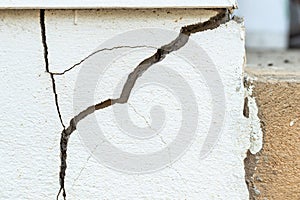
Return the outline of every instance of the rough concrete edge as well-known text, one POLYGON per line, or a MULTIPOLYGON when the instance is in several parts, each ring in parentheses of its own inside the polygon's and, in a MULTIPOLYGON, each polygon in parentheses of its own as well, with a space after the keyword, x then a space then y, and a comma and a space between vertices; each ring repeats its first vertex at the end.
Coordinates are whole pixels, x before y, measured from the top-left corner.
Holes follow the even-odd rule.
MULTIPOLYGON (((254 182, 254 176, 258 160, 256 155, 260 152, 263 146, 263 138, 262 123, 259 116, 259 111, 254 95, 253 96, 254 83, 256 80, 256 78, 253 78, 247 74, 247 57, 245 51, 243 66, 242 79, 244 92, 243 117, 241 124, 241 128, 242 136, 246 141, 245 145, 245 149, 243 157, 243 161, 245 174, 245 184, 248 190, 248 199, 252 200, 256 199, 255 196, 259 195, 260 191, 255 187, 254 182)), ((238 23, 243 23, 244 19, 240 17, 234 16, 232 19, 238 23)), ((245 30, 244 34, 240 36, 245 40, 245 30)))
POLYGON ((263 147, 263 133, 264 127, 259 108, 256 102, 255 95, 253 95, 253 91, 255 87, 254 82, 258 79, 254 77, 250 77, 247 73, 244 73, 244 84, 245 94, 244 109, 243 114, 247 119, 245 124, 247 132, 249 133, 249 148, 247 152, 246 157, 244 160, 245 177, 245 181, 247 185, 249 193, 249 199, 254 200, 260 195, 260 191, 256 187, 254 183, 255 173, 256 169, 256 165, 258 162, 258 156, 263 147))
POLYGON ((259 117, 259 112, 258 105, 257 105, 255 97, 253 95, 254 84, 253 83, 254 80, 249 77, 245 77, 245 98, 244 109, 244 113, 248 119, 249 126, 250 132, 250 146, 249 150, 252 154, 256 154, 257 153, 262 149, 263 139, 263 133, 261 127, 261 121, 259 117))

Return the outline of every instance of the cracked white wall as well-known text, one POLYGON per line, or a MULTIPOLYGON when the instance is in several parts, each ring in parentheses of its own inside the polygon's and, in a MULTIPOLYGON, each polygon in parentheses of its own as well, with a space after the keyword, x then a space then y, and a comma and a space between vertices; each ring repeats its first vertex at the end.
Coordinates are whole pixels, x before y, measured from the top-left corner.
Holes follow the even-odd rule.
MULTIPOLYGON (((214 30, 196 34, 191 36, 207 53, 213 61, 222 79, 226 96, 226 116, 223 132, 215 148, 205 160, 199 160, 199 153, 205 137, 200 130, 208 129, 211 111, 210 102, 212 101, 208 90, 202 77, 193 73, 193 69, 174 55, 170 55, 163 64, 171 66, 182 72, 193 90, 200 108, 202 118, 199 120, 197 137, 187 152, 171 166, 153 173, 133 175, 114 171, 101 165, 93 158, 76 133, 71 136, 69 144, 66 184, 69 199, 239 199, 248 199, 248 192, 245 182, 243 160, 250 144, 248 133, 242 129, 244 92, 242 81, 242 72, 244 52, 244 32, 242 24, 231 21, 214 30)), ((1 162, 0 177, 1 199, 54 199, 58 189, 59 141, 61 128, 55 108, 50 77, 45 71, 43 48, 41 39, 39 11, 2 11, 0 15, 1 61, 1 89, 4 95, 1 101, 2 106, 1 121, 1 162)), ((203 21, 214 15, 215 11, 203 10, 161 10, 151 11, 99 10, 79 11, 46 11, 46 31, 50 71, 60 72, 76 63, 89 54, 103 42, 111 37, 129 30, 148 27, 163 28, 178 32, 182 26, 203 21)), ((98 102, 114 96, 114 88, 119 80, 130 73, 137 63, 153 53, 148 50, 121 59, 116 68, 112 68, 103 76, 105 81, 99 84, 96 96, 101 98, 94 101, 98 102)), ((80 66, 62 76, 56 76, 56 82, 59 103, 65 125, 73 116, 73 96, 74 86, 80 66)), ((158 138, 150 141, 151 149, 143 144, 135 145, 133 140, 130 147, 126 146, 118 136, 116 127, 111 125, 109 120, 112 116, 109 108, 96 115, 99 123, 106 121, 102 127, 107 137, 118 146, 129 151, 150 151, 153 147, 162 148, 165 144, 158 138)), ((150 96, 142 96, 137 92, 129 102, 143 117, 139 117, 132 109, 131 118, 138 125, 145 126, 145 119, 150 120, 149 108, 144 106, 150 96)), ((165 100, 165 109, 173 115, 177 104, 169 104, 165 100)), ((171 133, 176 125, 176 117, 169 127, 171 133)), ((166 142, 172 139, 173 135, 165 135, 166 142)), ((171 37, 164 44, 175 38, 171 37)))

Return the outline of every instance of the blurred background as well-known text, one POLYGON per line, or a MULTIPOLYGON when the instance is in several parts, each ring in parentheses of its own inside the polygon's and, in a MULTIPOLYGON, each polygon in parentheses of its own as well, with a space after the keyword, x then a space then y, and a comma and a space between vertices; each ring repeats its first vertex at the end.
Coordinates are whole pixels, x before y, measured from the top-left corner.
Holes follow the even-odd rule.
POLYGON ((300 0, 238 0, 239 9, 235 13, 236 15, 244 17, 245 21, 246 31, 246 45, 247 49, 270 50, 282 50, 294 48, 300 48, 300 0))

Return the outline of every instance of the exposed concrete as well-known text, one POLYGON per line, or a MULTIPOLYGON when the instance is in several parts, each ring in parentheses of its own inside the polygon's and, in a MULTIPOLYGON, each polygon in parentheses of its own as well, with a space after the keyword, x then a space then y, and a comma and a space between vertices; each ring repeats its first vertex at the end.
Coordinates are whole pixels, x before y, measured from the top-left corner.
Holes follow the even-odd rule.
POLYGON ((298 120, 300 117, 300 82, 299 73, 300 71, 299 52, 295 51, 291 52, 269 52, 263 53, 250 51, 248 54, 248 67, 246 67, 246 72, 253 81, 253 96, 256 100, 259 111, 258 115, 261 121, 264 136, 263 137, 264 144, 262 150, 254 155, 249 152, 245 161, 246 179, 249 189, 251 200, 262 199, 262 200, 273 199, 300 199, 300 147, 299 138, 300 124, 298 120))
POLYGON ((267 51, 251 50, 247 50, 247 66, 245 70, 247 74, 260 80, 267 81, 276 81, 274 82, 283 81, 294 82, 300 79, 300 52, 296 50, 292 51, 267 51))

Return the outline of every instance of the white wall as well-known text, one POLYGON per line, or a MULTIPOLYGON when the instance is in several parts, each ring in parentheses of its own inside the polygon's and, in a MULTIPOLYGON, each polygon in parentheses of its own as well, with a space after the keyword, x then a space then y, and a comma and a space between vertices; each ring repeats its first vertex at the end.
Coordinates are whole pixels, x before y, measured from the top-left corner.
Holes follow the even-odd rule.
MULTIPOLYGON (((216 89, 224 92, 226 100, 221 102, 212 98, 206 82, 189 61, 180 58, 180 52, 168 56, 161 64, 174 70, 182 76, 193 92, 194 97, 188 96, 196 101, 199 111, 198 116, 198 128, 190 146, 179 159, 161 169, 157 169, 149 173, 138 173, 132 174, 113 169, 98 160, 102 155, 91 156, 89 146, 84 145, 84 134, 90 130, 86 124, 90 118, 83 120, 76 131, 71 135, 68 151, 66 185, 68 199, 225 199, 248 199, 248 192, 245 182, 243 160, 250 145, 249 127, 243 127, 247 121, 243 116, 244 91, 243 87, 244 41, 244 26, 232 20, 216 29, 192 35, 191 39, 196 42, 209 57, 214 65, 208 65, 206 71, 216 68, 225 87, 216 89), (224 107, 226 116, 220 136, 211 152, 204 159, 200 159, 200 154, 212 120, 212 107, 215 103, 224 107)), ((0 172, 0 199, 54 199, 59 188, 58 178, 59 162, 59 144, 61 128, 55 107, 50 76, 45 71, 44 51, 40 31, 39 11, 11 11, 0 11, 0 89, 2 93, 1 103, 0 126, 1 133, 0 146, 1 165, 0 172)), ((46 11, 46 32, 49 54, 50 70, 54 72, 62 71, 83 59, 101 44, 112 37, 130 30, 145 28, 158 28, 171 31, 177 34, 164 35, 160 38, 154 35, 155 41, 168 43, 174 39, 182 26, 206 20, 215 13, 209 11, 193 10, 184 11, 164 10, 157 11, 93 10, 72 11, 67 9, 57 11, 46 11)), ((145 127, 151 121, 150 110, 153 105, 162 106, 166 113, 165 131, 148 140, 142 142, 123 135, 114 120, 113 107, 97 112, 93 115, 108 141, 124 151, 147 154, 169 146, 177 133, 183 104, 176 104, 176 96, 161 85, 148 84, 135 88, 129 102, 136 109, 129 109, 130 118, 136 126, 145 127)), ((153 49, 135 50, 115 61, 105 72, 97 87, 97 91, 92 91, 95 96, 94 102, 98 102, 115 95, 114 91, 122 77, 127 76, 139 62, 153 53, 153 49)), ((77 112, 73 101, 76 81, 84 65, 81 65, 62 76, 56 76, 57 95, 65 125, 77 112)), ((145 73, 145 78, 156 78, 155 67, 145 73)), ((178 81, 178 86, 183 85, 178 81)), ((180 90, 185 94, 186 90, 180 90)))

